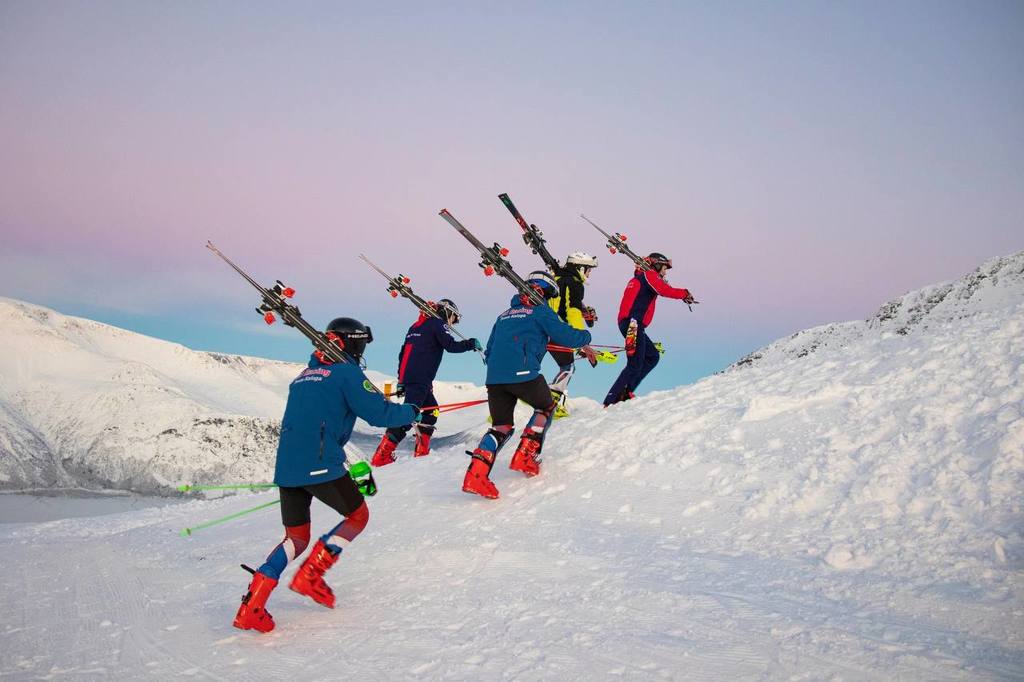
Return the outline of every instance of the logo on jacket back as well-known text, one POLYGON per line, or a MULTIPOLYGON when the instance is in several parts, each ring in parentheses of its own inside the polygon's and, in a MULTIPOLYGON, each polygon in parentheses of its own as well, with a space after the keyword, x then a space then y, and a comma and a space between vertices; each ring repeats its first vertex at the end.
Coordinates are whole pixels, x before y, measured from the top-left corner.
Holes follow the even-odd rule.
POLYGON ((521 307, 519 308, 512 308, 505 311, 500 317, 503 319, 523 318, 534 313, 534 309, 531 307, 521 307))
POLYGON ((300 373, 292 383, 293 384, 310 381, 318 382, 331 375, 331 370, 323 368, 307 368, 300 373))
POLYGON ((365 379, 362 385, 365 391, 373 393, 376 392, 375 388, 371 382, 367 379, 365 379))

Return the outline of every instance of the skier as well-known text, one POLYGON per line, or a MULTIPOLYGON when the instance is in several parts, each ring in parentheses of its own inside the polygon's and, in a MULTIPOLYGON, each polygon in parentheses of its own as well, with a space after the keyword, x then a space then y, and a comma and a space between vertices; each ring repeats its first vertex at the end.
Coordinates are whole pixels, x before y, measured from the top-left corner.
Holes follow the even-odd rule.
POLYGON ((691 303, 693 299, 688 289, 669 286, 664 275, 672 266, 671 260, 659 252, 653 252, 643 260, 651 265, 650 269, 636 269, 624 292, 618 315, 618 326, 626 341, 627 363, 604 399, 604 407, 635 397, 634 393, 642 381, 658 363, 660 354, 645 332, 653 318, 658 295, 691 303), (635 329, 635 338, 631 339, 631 327, 635 329))
MULTIPOLYGON (((581 330, 585 327, 593 327, 597 319, 596 313, 592 307, 583 304, 584 286, 588 279, 591 271, 598 266, 598 259, 590 254, 578 251, 572 253, 566 258, 565 265, 556 270, 555 275, 559 293, 557 297, 551 300, 550 305, 560 318, 574 328, 581 330)), ((551 349, 550 354, 559 367, 559 371, 550 387, 556 406, 553 418, 558 419, 569 415, 565 404, 567 387, 575 371, 574 352, 551 349)), ((596 363, 596 358, 590 352, 586 357, 593 367, 596 363)), ((585 353, 591 350, 587 346, 585 353)))
MULTIPOLYGON (((561 320, 548 305, 538 305, 526 293, 512 297, 510 308, 498 316, 488 340, 486 353, 488 402, 492 425, 473 452, 467 452, 472 458, 464 478, 463 491, 494 499, 500 494, 489 478, 497 453, 514 432, 514 409, 518 400, 523 400, 535 410, 524 430, 518 447, 510 462, 510 468, 531 477, 540 473, 540 454, 548 422, 554 410, 554 404, 550 390, 539 370, 548 342, 570 347, 583 347, 591 341, 591 332, 575 329, 561 320)), ((548 302, 558 295, 558 287, 553 277, 545 271, 534 271, 525 282, 548 302)))
MULTIPOLYGON (((418 320, 409 328, 405 342, 399 354, 398 381, 399 393, 404 395, 405 402, 421 406, 438 404, 433 392, 433 382, 441 362, 444 351, 459 353, 483 349, 478 339, 472 338, 462 341, 454 340, 447 326, 457 324, 460 319, 459 309, 452 300, 444 298, 434 304, 440 318, 421 313, 418 320)), ((413 427, 407 425, 389 428, 382 438, 371 460, 372 466, 384 466, 395 461, 394 450, 405 437, 410 428, 415 428, 414 457, 429 455, 431 437, 436 427, 437 416, 430 411, 422 415, 422 420, 413 427)))
POLYGON ((376 426, 397 426, 415 421, 419 416, 419 409, 413 404, 399 405, 391 403, 375 391, 361 370, 361 360, 366 344, 373 341, 371 329, 351 317, 334 319, 327 327, 326 336, 340 347, 350 362, 334 364, 321 352, 314 353, 308 365, 291 383, 278 447, 274 481, 279 487, 281 515, 285 531, 284 540, 269 554, 264 564, 255 572, 233 622, 234 627, 269 632, 274 628, 274 621, 265 604, 287 564, 303 553, 310 540, 310 504, 314 496, 345 518, 316 541, 310 555, 300 567, 290 583, 290 588, 331 609, 336 598, 322 576, 337 560, 342 551, 366 526, 369 516, 367 505, 344 465, 346 457, 343 448, 350 436, 357 416, 376 426))

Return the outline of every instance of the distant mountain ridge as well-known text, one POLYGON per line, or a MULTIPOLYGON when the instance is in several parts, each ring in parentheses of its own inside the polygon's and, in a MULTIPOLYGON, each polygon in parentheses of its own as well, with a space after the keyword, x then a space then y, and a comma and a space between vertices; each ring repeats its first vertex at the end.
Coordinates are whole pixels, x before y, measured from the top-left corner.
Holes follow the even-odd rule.
POLYGON ((726 369, 728 371, 766 362, 775 362, 806 357, 824 347, 841 347, 873 333, 907 335, 926 329, 933 325, 967 317, 982 312, 1024 301, 1024 250, 1008 256, 990 259, 972 272, 956 280, 923 287, 886 303, 869 320, 834 323, 803 330, 766 346, 742 358, 726 369))

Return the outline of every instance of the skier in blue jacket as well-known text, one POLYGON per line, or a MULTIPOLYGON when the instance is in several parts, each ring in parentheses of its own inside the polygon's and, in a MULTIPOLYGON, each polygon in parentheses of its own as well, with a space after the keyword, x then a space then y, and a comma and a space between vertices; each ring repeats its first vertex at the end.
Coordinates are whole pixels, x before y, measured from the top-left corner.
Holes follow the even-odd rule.
MULTIPOLYGON (((463 491, 494 499, 500 494, 489 477, 498 452, 514 431, 514 410, 518 399, 535 409, 523 432, 519 445, 510 462, 510 468, 531 477, 540 473, 540 454, 547 426, 555 407, 549 387, 540 372, 540 365, 550 342, 566 347, 579 348, 591 343, 590 331, 576 329, 565 322, 546 304, 537 306, 526 294, 512 297, 510 308, 497 317, 488 341, 486 351, 487 370, 486 383, 492 425, 474 451, 463 484, 463 491)), ((528 284, 547 301, 559 296, 559 288, 549 273, 536 271, 529 274, 528 284)))
MULTIPOLYGON (((405 341, 399 354, 398 380, 405 402, 421 406, 439 404, 433 393, 433 382, 439 368, 444 351, 459 353, 483 349, 476 338, 458 341, 450 333, 449 325, 457 324, 460 319, 459 309, 452 300, 444 298, 433 305, 440 317, 433 317, 421 312, 419 319, 408 329, 405 341)), ((414 456, 419 457, 428 455, 430 451, 430 439, 436 427, 437 417, 431 410, 422 415, 422 420, 414 426, 407 425, 389 428, 383 436, 371 460, 372 466, 384 466, 395 461, 394 453, 397 446, 405 437, 410 428, 415 428, 414 456)))
POLYGON ((345 352, 348 362, 333 363, 317 350, 306 367, 291 383, 278 446, 274 482, 278 485, 285 536, 255 573, 234 620, 234 627, 269 632, 275 623, 264 605, 288 563, 303 553, 310 540, 310 504, 314 497, 342 515, 343 520, 318 539, 311 553, 291 580, 290 588, 329 608, 334 607, 334 595, 322 576, 338 559, 341 552, 367 525, 369 514, 362 495, 345 467, 344 446, 349 439, 357 416, 375 426, 397 426, 414 422, 419 416, 418 406, 392 404, 377 392, 362 372, 361 361, 366 344, 373 341, 371 329, 351 318, 337 318, 329 324, 325 335, 345 352))

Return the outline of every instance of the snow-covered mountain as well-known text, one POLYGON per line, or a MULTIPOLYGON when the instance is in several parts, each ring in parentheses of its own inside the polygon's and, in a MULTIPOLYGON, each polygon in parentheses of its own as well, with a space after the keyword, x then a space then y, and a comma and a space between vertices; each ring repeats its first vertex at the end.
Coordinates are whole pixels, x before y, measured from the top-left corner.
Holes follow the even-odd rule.
MULTIPOLYGON (((330 612, 279 586, 268 604, 279 626, 270 636, 237 632, 229 624, 248 579, 238 563, 258 563, 282 536, 277 512, 259 512, 181 539, 179 529, 275 499, 275 492, 191 501, 103 517, 0 525, 0 613, 10 614, 0 636, 0 675, 19 677, 162 677, 339 679, 710 680, 732 679, 931 680, 1022 679, 1024 673, 1024 306, 1024 253, 989 263, 962 280, 903 296, 868 323, 851 323, 768 346, 757 360, 686 387, 655 393, 606 409, 582 400, 569 418, 555 423, 545 443, 543 472, 531 480, 507 469, 508 449, 491 473, 502 498, 489 502, 460 492, 466 455, 486 425, 482 411, 450 414, 447 438, 429 458, 404 459, 378 471, 370 524, 328 576, 340 603, 330 612)), ((13 340, 25 356, 3 366, 4 438, 19 441, 21 471, 48 463, 61 476, 95 466, 86 454, 112 430, 119 447, 102 450, 107 480, 133 485, 134 468, 176 423, 192 459, 147 461, 167 479, 191 466, 205 477, 220 473, 212 465, 246 442, 259 449, 259 428, 271 429, 294 366, 204 355, 8 301, 22 331, 13 340), (70 349, 91 372, 55 374, 48 349, 70 349), (62 454, 32 460, 34 441, 62 454), (69 393, 57 404, 52 386, 69 393), (191 421, 236 420, 218 426, 191 421)), ((314 533, 326 531, 338 517, 315 505, 314 533)))
MULTIPOLYGON (((270 477, 288 383, 298 372, 301 365, 248 357, 196 351, 175 344, 10 299, 0 298, 0 347, 0 462, 0 489, 71 487, 128 489, 138 492, 167 492, 183 482, 261 481, 270 477)), ((439 384, 439 399, 454 400, 456 396, 481 397, 484 390, 469 384, 439 384)), ((386 376, 370 372, 371 379, 382 382, 386 376)), ((357 455, 362 438, 352 445, 357 455)))
POLYGON ((869 320, 835 323, 803 330, 749 354, 732 365, 726 371, 772 361, 807 357, 821 348, 845 346, 867 337, 891 334, 906 335, 923 331, 948 322, 969 318, 978 313, 1007 309, 1024 299, 1024 251, 1010 256, 991 259, 969 274, 957 280, 933 285, 908 293, 885 304, 869 320))

